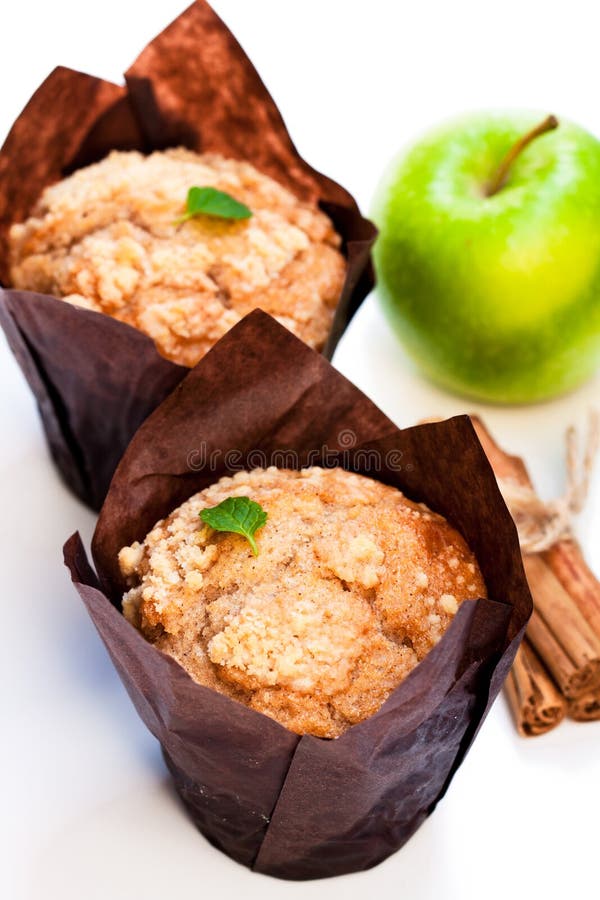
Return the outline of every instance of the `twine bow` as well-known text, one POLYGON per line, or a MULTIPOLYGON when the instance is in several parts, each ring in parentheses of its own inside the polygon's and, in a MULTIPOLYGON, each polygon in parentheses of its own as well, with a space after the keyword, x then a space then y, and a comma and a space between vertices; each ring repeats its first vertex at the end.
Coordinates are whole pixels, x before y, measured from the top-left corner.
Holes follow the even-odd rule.
POLYGON ((522 551, 526 553, 540 553, 560 541, 572 537, 573 518, 583 510, 588 495, 594 463, 600 446, 600 415, 597 410, 591 410, 582 453, 576 428, 570 425, 565 434, 566 451, 566 488, 563 495, 551 501, 541 500, 532 489, 511 479, 498 479, 500 489, 517 527, 522 551))

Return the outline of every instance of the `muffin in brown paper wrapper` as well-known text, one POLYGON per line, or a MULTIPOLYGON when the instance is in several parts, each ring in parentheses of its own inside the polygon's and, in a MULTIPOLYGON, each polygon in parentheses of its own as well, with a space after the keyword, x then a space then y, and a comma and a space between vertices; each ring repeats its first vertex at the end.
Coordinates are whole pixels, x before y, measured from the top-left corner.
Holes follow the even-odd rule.
POLYGON ((431 812, 448 787, 508 671, 532 608, 515 529, 468 416, 401 430, 324 359, 263 312, 255 310, 221 339, 138 430, 118 467, 102 509, 92 543, 97 576, 89 565, 78 534, 65 545, 65 559, 77 588, 141 717, 159 741, 178 790, 193 820, 208 839, 233 858, 259 872, 295 880, 325 877, 370 868, 399 848, 431 812), (282 462, 293 458, 297 467, 336 464, 391 484, 445 516, 464 535, 480 564, 490 599, 464 600, 443 638, 373 715, 332 741, 293 733, 270 718, 193 681, 179 664, 143 638, 120 612, 120 599, 126 588, 116 560, 120 548, 144 537, 156 522, 193 494, 236 470, 282 462))
MULTIPOLYGON (((0 152, 0 286, 9 287, 8 234, 11 224, 25 220, 43 189, 78 168, 102 159, 111 149, 149 151, 176 146, 243 159, 291 190, 301 200, 318 202, 332 220, 343 241, 342 248, 347 260, 346 278, 324 352, 329 359, 346 326, 372 286, 370 249, 377 231, 360 213, 350 193, 313 169, 298 155, 276 106, 242 48, 205 1, 198 0, 147 46, 125 75, 126 87, 61 67, 54 70, 21 113, 0 152)), ((38 402, 50 450, 65 481, 80 498, 98 510, 117 464, 138 426, 190 370, 160 357, 151 339, 129 325, 51 297, 0 287, 0 324, 38 402)))

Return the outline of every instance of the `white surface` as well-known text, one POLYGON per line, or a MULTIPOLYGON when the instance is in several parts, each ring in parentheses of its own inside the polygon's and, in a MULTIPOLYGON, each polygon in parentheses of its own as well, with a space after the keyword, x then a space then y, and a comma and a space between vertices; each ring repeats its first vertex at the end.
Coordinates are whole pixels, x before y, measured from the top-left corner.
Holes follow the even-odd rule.
MULTIPOLYGON (((140 723, 61 565, 62 540, 77 528, 89 539, 94 517, 64 490, 48 461, 34 403, 10 354, 2 344, 0 355, 3 439, 0 446, 1 518, 4 587, 2 673, 4 734, 1 749, 3 829, 0 891, 7 900, 128 900, 207 896, 257 898, 399 896, 414 900, 492 900, 512 896, 556 898, 596 895, 595 869, 600 801, 600 726, 568 723, 544 738, 526 741, 516 736, 503 698, 498 701, 442 805, 401 852, 371 872, 326 882, 290 884, 251 874, 209 846, 188 821, 171 790, 156 744, 140 723)), ((472 107, 531 106, 566 114, 600 134, 595 3, 573 0, 569 4, 510 0, 493 5, 476 0, 400 2, 220 0, 214 4, 252 56, 285 115, 295 141, 308 160, 352 190, 366 209, 381 169, 399 145, 439 119, 472 107), (355 131, 353 114, 360 109, 366 127, 355 131)), ((0 136, 42 79, 57 62, 117 80, 142 46, 186 4, 172 0, 144 4, 130 0, 105 0, 101 3, 20 0, 0 10, 0 136)), ((407 363, 371 297, 357 317, 338 352, 335 363, 399 423, 476 408, 426 385, 407 363)), ((600 387, 598 380, 567 399, 525 410, 481 408, 490 426, 507 447, 527 456, 539 486, 548 496, 562 487, 562 428, 580 419, 600 387)), ((599 479, 579 528, 595 570, 600 522, 600 483, 599 479)))

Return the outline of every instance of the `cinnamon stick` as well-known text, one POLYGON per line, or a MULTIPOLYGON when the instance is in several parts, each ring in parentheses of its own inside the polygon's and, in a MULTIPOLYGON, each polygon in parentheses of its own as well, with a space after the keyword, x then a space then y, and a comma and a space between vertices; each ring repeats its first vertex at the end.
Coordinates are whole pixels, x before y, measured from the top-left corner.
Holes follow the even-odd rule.
POLYGON ((482 421, 476 416, 472 415, 471 420, 479 440, 497 479, 510 479, 523 486, 531 487, 532 483, 527 469, 521 457, 509 454, 500 448, 482 421))
POLYGON ((600 720, 600 690, 595 691, 574 700, 568 701, 568 714, 574 720, 583 722, 600 720))
POLYGON ((566 712, 566 702, 533 648, 525 638, 518 651, 506 683, 506 691, 512 713, 519 733, 525 736, 535 736, 543 734, 555 728, 564 719, 566 712))
POLYGON ((600 582, 594 575, 585 561, 579 546, 575 540, 565 540, 559 542, 543 553, 543 557, 563 587, 572 597, 596 634, 600 634, 600 582))
POLYGON ((600 638, 594 633, 572 598, 563 587, 542 557, 537 555, 524 555, 523 561, 534 603, 534 610, 527 629, 527 635, 557 682, 565 696, 570 699, 578 698, 600 685, 600 638))
MULTIPOLYGON (((527 636, 567 698, 574 701, 600 688, 600 585, 584 562, 581 552, 573 540, 558 542, 552 549, 541 554, 524 555, 524 563, 534 602, 534 613, 527 629, 527 636)), ((472 421, 482 445, 498 479, 510 479, 522 486, 532 487, 531 480, 522 459, 506 453, 497 445, 481 421, 474 416, 472 421)))

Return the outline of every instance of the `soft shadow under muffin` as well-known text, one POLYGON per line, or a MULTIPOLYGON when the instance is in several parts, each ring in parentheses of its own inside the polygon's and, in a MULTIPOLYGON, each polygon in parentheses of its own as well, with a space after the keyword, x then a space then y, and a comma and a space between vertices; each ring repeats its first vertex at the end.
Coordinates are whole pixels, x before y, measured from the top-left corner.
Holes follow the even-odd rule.
POLYGON ((313 468, 301 470, 258 469, 223 479, 189 499, 153 528, 144 541, 122 549, 118 557, 122 572, 132 586, 123 599, 124 614, 156 646, 173 656, 195 680, 278 720, 292 731, 332 738, 374 713, 403 679, 441 638, 463 599, 487 596, 477 562, 461 536, 440 516, 406 498, 396 489, 345 470, 313 468), (249 496, 269 514, 267 522, 256 535, 260 553, 255 557, 242 535, 214 532, 199 519, 200 511, 235 496, 249 496))
POLYGON ((291 192, 244 161, 228 159, 215 154, 198 154, 181 148, 155 152, 146 157, 137 152, 112 152, 102 161, 79 170, 44 190, 28 221, 13 225, 10 232, 11 281, 14 288, 55 295, 75 304, 108 314, 149 334, 164 357, 191 368, 244 315, 258 307, 274 316, 307 344, 320 351, 326 341, 345 278, 346 262, 339 249, 341 241, 329 218, 315 205, 298 200, 291 192), (240 221, 200 214, 185 222, 177 222, 185 209, 187 194, 191 187, 213 187, 249 207, 252 217, 240 221))

